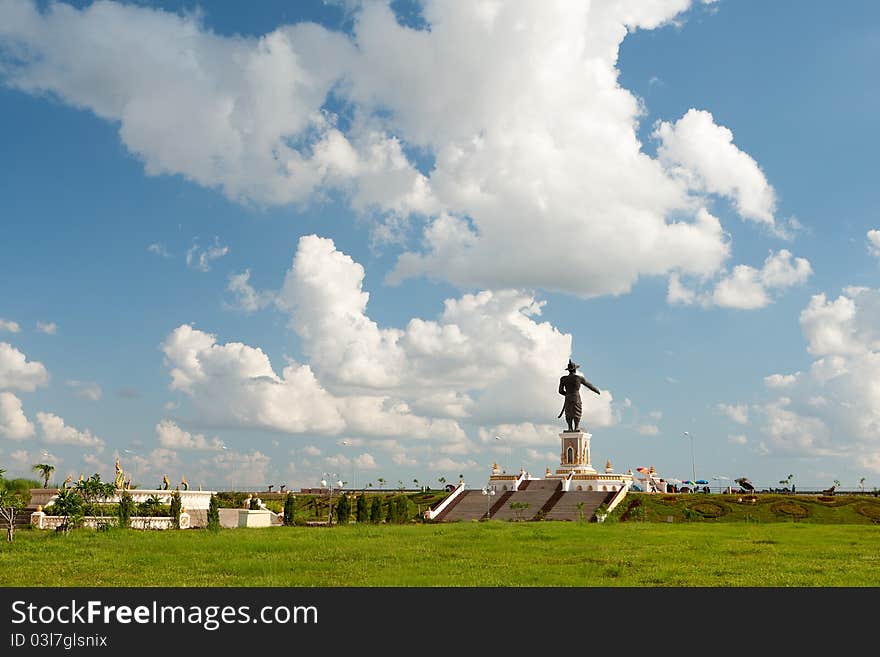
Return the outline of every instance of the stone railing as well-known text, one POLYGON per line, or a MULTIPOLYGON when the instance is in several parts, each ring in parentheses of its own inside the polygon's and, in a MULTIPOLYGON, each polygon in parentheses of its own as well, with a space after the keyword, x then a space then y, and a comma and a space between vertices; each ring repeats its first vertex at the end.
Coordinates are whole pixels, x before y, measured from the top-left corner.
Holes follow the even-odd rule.
MULTIPOLYGON (((151 517, 147 516, 131 516, 130 521, 131 529, 154 530, 165 530, 174 528, 174 518, 166 516, 151 517)), ((55 529, 64 524, 65 516, 50 516, 41 511, 31 513, 31 526, 36 529, 55 529)), ((114 516, 97 517, 93 516, 85 516, 82 522, 83 527, 94 529, 98 527, 99 523, 115 526, 118 524, 118 518, 114 516)), ((183 511, 180 515, 180 529, 187 529, 191 527, 189 514, 183 511)))
POLYGON ((448 496, 435 508, 426 510, 423 515, 427 519, 434 519, 454 502, 459 496, 463 494, 465 487, 464 481, 460 481, 458 485, 452 493, 448 496))

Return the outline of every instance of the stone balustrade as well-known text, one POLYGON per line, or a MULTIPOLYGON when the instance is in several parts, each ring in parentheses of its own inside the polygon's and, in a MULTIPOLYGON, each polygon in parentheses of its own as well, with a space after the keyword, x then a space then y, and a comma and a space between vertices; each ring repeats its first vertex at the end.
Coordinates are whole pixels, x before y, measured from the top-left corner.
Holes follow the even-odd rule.
MULTIPOLYGON (((166 516, 131 516, 129 526, 133 529, 158 530, 174 529, 174 518, 166 516)), ((31 514, 31 526, 36 529, 56 529, 64 523, 65 516, 50 516, 41 511, 37 511, 31 514)), ((114 526, 118 524, 118 518, 114 516, 97 517, 93 516, 87 516, 83 518, 82 526, 93 529, 97 528, 99 523, 108 524, 114 526)), ((183 511, 180 515, 180 529, 191 529, 190 515, 183 511)))

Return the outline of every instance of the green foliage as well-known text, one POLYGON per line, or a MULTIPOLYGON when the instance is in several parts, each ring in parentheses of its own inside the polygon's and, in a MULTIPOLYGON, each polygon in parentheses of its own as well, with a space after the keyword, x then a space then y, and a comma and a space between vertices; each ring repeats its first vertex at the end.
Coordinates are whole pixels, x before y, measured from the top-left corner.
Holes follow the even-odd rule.
POLYGON ((295 525, 295 521, 296 499, 294 495, 289 493, 285 496, 283 510, 283 524, 286 526, 291 526, 295 525))
POLYGON ((769 523, 792 522, 818 524, 837 524, 868 523, 872 521, 859 511, 860 505, 866 501, 866 495, 837 495, 832 496, 783 493, 762 493, 751 495, 727 494, 690 494, 664 495, 630 492, 619 506, 613 511, 608 520, 616 517, 623 521, 637 519, 626 514, 631 504, 638 502, 644 509, 644 520, 648 522, 680 522, 684 521, 701 524, 712 523, 751 522, 769 523))
POLYGON ((57 529, 67 535, 72 528, 76 527, 80 524, 85 513, 85 504, 83 499, 79 492, 74 488, 63 488, 59 492, 53 502, 45 511, 49 515, 61 516, 63 519, 61 524, 57 529))
POLYGON ((131 494, 127 489, 120 494, 120 501, 117 507, 117 515, 120 528, 129 528, 131 516, 136 512, 137 507, 131 494))
POLYGON ((176 490, 172 493, 169 508, 170 515, 173 519, 173 524, 174 528, 179 529, 180 527, 180 518, 182 506, 181 497, 179 491, 176 490))
POLYGON ((21 491, 27 491, 29 496, 30 489, 35 488, 41 488, 41 482, 27 478, 22 478, 4 479, 0 478, 4 487, 8 489, 13 489, 21 491))
POLYGON ((13 487, 4 479, 0 478, 0 519, 6 523, 7 529, 7 541, 12 543, 15 530, 15 517, 24 510, 30 498, 30 490, 13 487))
POLYGON ((40 474, 43 478, 43 488, 48 488, 49 478, 50 480, 51 475, 55 470, 55 466, 48 464, 41 463, 33 465, 32 469, 37 472, 40 472, 40 474))
POLYGON ((373 498, 370 507, 369 521, 374 524, 382 523, 382 499, 378 496, 373 496, 373 498))
POLYGON ((277 514, 283 514, 283 502, 279 502, 278 500, 263 499, 262 501, 264 507, 272 511, 277 514))
POLYGON ((338 499, 335 510, 336 514, 337 522, 339 524, 347 525, 349 523, 351 510, 351 505, 347 495, 341 494, 338 499))
POLYGON ((218 492, 216 495, 218 503, 218 508, 243 508, 246 499, 248 494, 244 492, 233 491, 235 492, 218 492))
POLYGON ((151 517, 170 516, 170 509, 168 505, 163 504, 162 500, 155 494, 153 494, 145 500, 137 504, 137 515, 141 516, 151 517))
POLYGON ((405 495, 399 495, 394 499, 394 504, 396 508, 396 523, 405 523, 414 517, 416 510, 415 506, 409 498, 405 495))
POLYGON ((213 494, 210 499, 207 517, 207 528, 212 531, 218 531, 220 528, 220 519, 219 514, 220 502, 217 494, 213 494))
MULTIPOLYGON (((84 515, 91 515, 104 518, 105 507, 100 505, 110 499, 112 499, 116 491, 115 484, 107 482, 102 482, 99 474, 95 473, 91 477, 78 481, 74 489, 84 502, 84 515)), ((98 528, 102 528, 105 523, 100 519, 97 524, 98 528)))
POLYGON ((369 522, 370 515, 367 503, 367 498, 365 494, 362 494, 356 497, 356 519, 358 523, 365 523, 369 522))
MULTIPOLYGON (((700 515, 698 512, 688 507, 684 507, 682 511, 683 516, 686 521, 691 521, 699 519, 700 515)), ((640 511, 640 517, 636 519, 635 514, 632 514, 633 517, 630 519, 635 519, 644 520, 646 514, 644 508, 638 506, 638 511, 640 511)))
POLYGON ((400 522, 399 518, 398 507, 394 500, 392 499, 387 502, 387 509, 385 519, 386 523, 391 524, 397 524, 400 522))
POLYGON ((530 506, 528 502, 511 502, 509 505, 510 509, 514 512, 518 521, 522 521, 524 518, 524 513, 530 506))

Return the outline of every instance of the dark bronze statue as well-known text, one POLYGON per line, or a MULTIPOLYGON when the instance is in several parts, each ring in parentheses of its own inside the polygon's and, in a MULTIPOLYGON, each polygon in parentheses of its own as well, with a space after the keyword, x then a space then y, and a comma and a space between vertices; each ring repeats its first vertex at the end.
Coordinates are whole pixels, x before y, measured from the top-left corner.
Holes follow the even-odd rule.
POLYGON ((566 369, 569 373, 561 377, 558 390, 559 394, 565 396, 564 406, 557 417, 561 417, 564 413, 568 427, 567 431, 579 431, 579 425, 582 414, 582 402, 579 391, 581 384, 597 394, 601 394, 597 388, 576 371, 578 367, 570 358, 566 369))

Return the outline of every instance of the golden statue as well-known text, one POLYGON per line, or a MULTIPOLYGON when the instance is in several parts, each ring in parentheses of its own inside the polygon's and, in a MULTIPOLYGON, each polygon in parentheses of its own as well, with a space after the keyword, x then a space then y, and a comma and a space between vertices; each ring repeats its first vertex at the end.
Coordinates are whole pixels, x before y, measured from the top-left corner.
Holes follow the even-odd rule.
POLYGON ((163 475, 163 486, 162 490, 168 490, 170 486, 170 482, 167 475, 163 475))
POLYGON ((181 480, 181 485, 183 486, 183 490, 186 491, 188 490, 188 485, 185 475, 181 480))
POLYGON ((118 491, 124 488, 124 474, 120 464, 118 457, 115 463, 115 486, 118 491))
POLYGON ((72 480, 72 475, 68 474, 68 475, 64 481, 62 487, 62 489, 67 489, 69 485, 72 480))

